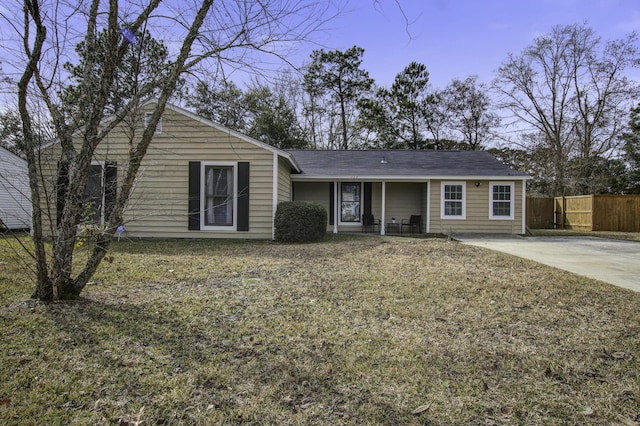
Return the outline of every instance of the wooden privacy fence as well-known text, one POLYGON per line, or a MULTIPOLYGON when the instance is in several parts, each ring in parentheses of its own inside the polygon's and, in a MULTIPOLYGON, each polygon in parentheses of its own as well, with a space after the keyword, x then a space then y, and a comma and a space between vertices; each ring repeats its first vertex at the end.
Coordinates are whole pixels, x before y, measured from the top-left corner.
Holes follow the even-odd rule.
POLYGON ((583 195, 575 196, 548 198, 527 198, 527 226, 534 229, 556 228, 561 229, 570 229, 590 231, 640 232, 640 195, 583 195))
POLYGON ((554 198, 535 198, 531 197, 526 199, 526 224, 528 228, 535 229, 554 229, 554 198))

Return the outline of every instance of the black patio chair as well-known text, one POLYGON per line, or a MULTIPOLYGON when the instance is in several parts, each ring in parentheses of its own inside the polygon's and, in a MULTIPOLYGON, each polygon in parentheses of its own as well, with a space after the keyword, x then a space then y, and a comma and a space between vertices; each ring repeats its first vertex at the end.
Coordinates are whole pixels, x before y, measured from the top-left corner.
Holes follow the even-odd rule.
POLYGON ((376 221, 373 214, 363 214, 362 219, 362 231, 365 232, 369 232, 368 230, 370 227, 374 233, 376 231, 376 227, 378 227, 378 232, 380 228, 380 220, 376 221))
POLYGON ((401 227, 401 231, 406 227, 408 227, 410 232, 413 233, 416 231, 420 233, 422 229, 421 222, 421 215, 411 215, 409 221, 405 219, 402 220, 401 227))

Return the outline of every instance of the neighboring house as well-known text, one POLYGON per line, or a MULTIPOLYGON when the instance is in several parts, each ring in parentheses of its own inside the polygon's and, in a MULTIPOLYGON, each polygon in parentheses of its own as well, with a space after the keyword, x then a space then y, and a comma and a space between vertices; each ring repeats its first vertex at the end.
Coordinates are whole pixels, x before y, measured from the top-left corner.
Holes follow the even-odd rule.
MULTIPOLYGON (((397 224, 413 215, 421 216, 421 232, 481 232, 524 233, 525 183, 527 176, 510 169, 485 152, 413 151, 348 151, 280 150, 211 122, 179 107, 168 105, 145 157, 125 215, 126 236, 133 237, 178 238, 235 238, 272 239, 274 234, 274 216, 279 202, 293 200, 306 200, 319 202, 326 206, 330 220, 328 232, 362 231, 362 214, 369 213, 386 225, 395 217, 397 224)), ((123 172, 129 147, 127 136, 133 129, 115 130, 98 148, 94 156, 94 164, 86 195, 93 209, 91 216, 96 222, 102 221, 116 195, 113 184, 123 172)), ((59 148, 55 144, 40 152, 49 168, 44 173, 51 194, 64 188, 64 182, 55 175, 59 165, 59 148)), ((401 227, 381 226, 379 233, 402 231, 401 227)), ((143 123, 138 123, 136 132, 141 133, 143 123)))
POLYGON ((4 148, 0 147, 0 230, 5 229, 13 230, 30 229, 31 219, 31 210, 30 191, 27 167, 26 161, 14 154, 4 148))

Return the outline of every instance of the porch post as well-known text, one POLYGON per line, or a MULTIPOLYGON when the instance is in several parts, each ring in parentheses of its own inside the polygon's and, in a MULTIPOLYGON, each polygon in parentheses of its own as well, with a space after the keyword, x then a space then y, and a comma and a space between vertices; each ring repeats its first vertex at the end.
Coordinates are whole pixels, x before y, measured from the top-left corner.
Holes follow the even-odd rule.
MULTIPOLYGON (((526 236, 526 181, 524 178, 522 181, 522 230, 521 234, 526 236)), ((515 195, 514 193, 514 197, 515 199, 515 195)), ((515 202, 514 205, 515 207, 515 202)))
POLYGON ((426 214, 426 233, 430 233, 430 217, 431 197, 431 189, 430 180, 428 180, 427 183, 427 196, 426 201, 427 199, 426 205, 427 203, 426 214))
POLYGON ((339 182, 335 180, 334 185, 334 224, 333 233, 336 234, 338 233, 339 211, 340 211, 339 205, 341 204, 339 199, 338 196, 339 193, 338 188, 339 182))
POLYGON ((386 212, 386 181, 382 181, 382 191, 381 210, 382 208, 381 217, 380 235, 385 235, 386 212))

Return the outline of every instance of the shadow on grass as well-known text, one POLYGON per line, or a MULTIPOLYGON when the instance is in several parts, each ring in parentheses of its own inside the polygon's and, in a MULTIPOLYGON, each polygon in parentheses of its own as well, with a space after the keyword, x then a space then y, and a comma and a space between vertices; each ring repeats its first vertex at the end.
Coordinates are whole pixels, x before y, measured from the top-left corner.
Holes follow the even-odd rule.
POLYGON ((47 305, 47 315, 60 331, 59 347, 49 349, 71 355, 78 364, 57 367, 82 371, 88 381, 79 384, 92 399, 76 405, 88 407, 100 400, 98 411, 107 417, 112 411, 120 419, 145 407, 144 422, 161 424, 217 418, 234 423, 259 420, 258 424, 272 424, 297 418, 312 421, 340 423, 343 416, 358 415, 358 406, 369 407, 363 415, 370 422, 387 424, 400 423, 403 415, 364 386, 358 386, 358 379, 344 381, 353 373, 342 353, 329 343, 320 344, 307 336, 297 336, 292 344, 292 337, 267 318, 262 325, 250 319, 247 306, 237 304, 224 312, 217 313, 207 309, 206 304, 188 307, 177 304, 152 304, 147 306, 131 304, 108 304, 88 299, 47 305))

